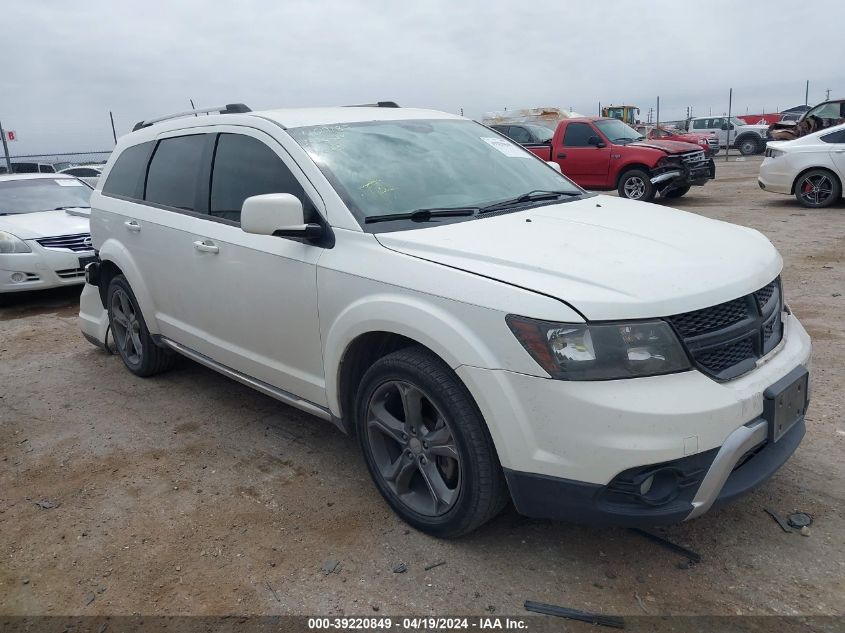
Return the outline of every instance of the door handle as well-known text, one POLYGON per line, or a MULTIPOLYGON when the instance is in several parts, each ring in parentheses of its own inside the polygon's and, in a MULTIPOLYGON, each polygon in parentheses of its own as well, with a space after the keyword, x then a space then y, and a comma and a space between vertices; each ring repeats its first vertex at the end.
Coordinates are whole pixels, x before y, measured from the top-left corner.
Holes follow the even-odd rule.
POLYGON ((199 251, 213 254, 217 254, 219 251, 219 247, 215 245, 211 242, 207 240, 198 240, 193 242, 194 248, 199 251))
POLYGON ((123 222, 127 229, 133 232, 139 232, 141 229, 141 225, 137 221, 133 220, 123 222))
POLYGON ((557 156, 558 159, 565 159, 567 155, 565 154, 567 153, 558 153, 557 156))

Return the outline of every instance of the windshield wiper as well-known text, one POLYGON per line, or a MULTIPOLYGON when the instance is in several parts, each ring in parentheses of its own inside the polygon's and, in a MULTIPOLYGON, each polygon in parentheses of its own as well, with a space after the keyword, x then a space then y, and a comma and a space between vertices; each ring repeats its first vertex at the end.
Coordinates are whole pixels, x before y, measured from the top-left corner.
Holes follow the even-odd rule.
POLYGON ((424 222, 436 217, 448 217, 473 216, 479 211, 478 207, 456 207, 452 208, 428 208, 418 209, 411 212, 371 216, 365 218, 365 224, 399 220, 410 220, 414 222, 424 222))
POLYGON ((478 213, 485 213, 514 206, 522 203, 549 200, 555 200, 563 196, 580 196, 582 192, 541 190, 534 190, 514 198, 498 202, 482 207, 478 213))
POLYGON ((54 208, 53 210, 64 210, 80 208, 86 209, 90 209, 90 206, 80 205, 70 205, 66 206, 59 206, 54 208))

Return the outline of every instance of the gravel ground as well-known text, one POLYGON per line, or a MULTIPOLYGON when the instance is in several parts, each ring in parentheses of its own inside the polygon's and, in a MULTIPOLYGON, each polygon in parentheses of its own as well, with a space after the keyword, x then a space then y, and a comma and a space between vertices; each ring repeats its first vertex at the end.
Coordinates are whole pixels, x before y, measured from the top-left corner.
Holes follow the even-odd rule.
POLYGON ((92 347, 80 336, 76 320, 78 290, 41 293, 14 299, 0 316, 0 615, 196 614, 522 614, 526 598, 611 614, 843 614, 845 590, 845 434, 843 385, 845 349, 845 204, 826 210, 803 209, 791 198, 761 192, 755 183, 759 159, 718 163, 718 179, 675 203, 679 208, 760 229, 779 248, 785 259, 784 282, 787 300, 814 338, 814 391, 805 440, 792 459, 765 486, 729 506, 661 533, 701 553, 702 563, 689 567, 683 558, 623 529, 597 529, 526 519, 509 510, 477 533, 456 541, 438 541, 408 528, 394 516, 372 486, 355 444, 332 427, 184 359, 169 373, 145 381, 126 372, 119 359, 92 347), (784 533, 762 509, 768 505, 787 515, 798 508, 816 518, 808 537, 784 533), (399 562, 407 566, 405 573, 393 573, 399 562))

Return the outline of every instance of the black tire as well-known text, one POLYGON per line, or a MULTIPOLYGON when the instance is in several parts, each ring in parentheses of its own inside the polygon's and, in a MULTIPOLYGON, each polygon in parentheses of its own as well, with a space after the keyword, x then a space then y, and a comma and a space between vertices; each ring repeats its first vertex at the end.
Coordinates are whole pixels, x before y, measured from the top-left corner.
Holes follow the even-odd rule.
POLYGON ((663 197, 668 198, 679 198, 683 196, 688 193, 691 187, 687 186, 670 189, 663 194, 663 197))
POLYGON ((437 537, 454 538, 470 533, 497 515, 507 503, 509 495, 496 451, 481 414, 467 389, 455 374, 441 359, 423 347, 416 346, 397 351, 376 361, 363 376, 356 397, 356 430, 365 461, 378 490, 396 513, 414 528, 437 537), (403 408, 406 402, 419 402, 419 423, 416 427, 403 408), (423 440, 434 437, 436 428, 441 437, 448 435, 449 446, 432 446, 423 440), (453 450, 455 457, 442 457, 433 453, 437 448, 453 450), (383 416, 395 424, 388 433, 380 422, 383 416), (441 501, 434 488, 448 492, 441 501), (405 492, 398 491, 400 478, 404 481, 405 492), (431 485, 433 471, 439 486, 431 485), (418 400, 408 394, 418 394, 418 400))
POLYGON ((619 180, 617 189, 620 197, 641 201, 649 202, 653 200, 656 194, 656 190, 650 179, 650 175, 642 169, 632 169, 623 173, 619 180))
POLYGON ((761 141, 753 137, 744 137, 737 141, 736 145, 742 155, 745 156, 757 154, 761 152, 761 141))
POLYGON ((842 186, 836 175, 826 169, 819 168, 810 170, 802 174, 796 179, 793 190, 795 196, 799 203, 808 208, 824 208, 833 204, 841 198, 842 186))
POLYGON ((152 376, 170 369, 176 360, 176 353, 171 350, 160 347, 155 343, 150 335, 134 294, 126 278, 122 274, 112 278, 107 291, 107 307, 110 327, 115 347, 128 370, 137 376, 144 377, 152 376), (126 332, 133 333, 127 336, 126 332))

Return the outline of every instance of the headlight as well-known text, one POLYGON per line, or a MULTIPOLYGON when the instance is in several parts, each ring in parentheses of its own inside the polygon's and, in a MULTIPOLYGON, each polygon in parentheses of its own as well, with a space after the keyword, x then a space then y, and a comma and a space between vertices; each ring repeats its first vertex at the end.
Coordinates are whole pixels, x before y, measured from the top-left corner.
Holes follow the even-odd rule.
POLYGON ((19 253, 28 253, 32 251, 26 243, 16 236, 8 232, 0 231, 0 254, 19 253))
POLYGON ((506 319, 508 326, 526 350, 553 378, 564 380, 607 380, 659 375, 688 370, 691 366, 686 353, 669 325, 661 320, 594 324, 571 324, 540 321, 509 314, 506 319))
POLYGON ((661 157, 658 161, 657 165, 661 167, 677 167, 681 166, 682 162, 680 156, 671 156, 667 156, 661 157))

